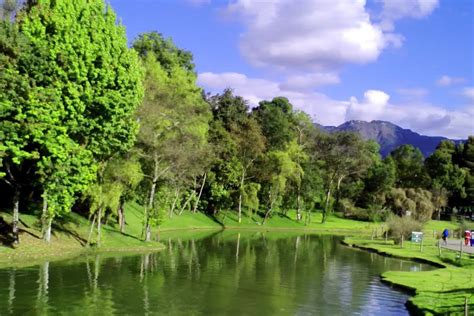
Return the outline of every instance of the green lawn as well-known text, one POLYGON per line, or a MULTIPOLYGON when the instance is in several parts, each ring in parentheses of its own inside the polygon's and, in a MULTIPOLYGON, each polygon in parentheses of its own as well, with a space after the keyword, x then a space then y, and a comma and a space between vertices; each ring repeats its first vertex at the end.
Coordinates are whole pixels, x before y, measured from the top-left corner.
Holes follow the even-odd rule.
POLYGON ((346 238, 345 243, 363 248, 375 250, 380 253, 399 257, 422 260, 426 262, 432 262, 445 267, 431 271, 413 272, 390 271, 383 274, 382 279, 386 282, 400 286, 414 291, 416 295, 410 299, 410 303, 414 305, 425 314, 463 314, 465 299, 467 298, 470 311, 474 311, 474 258, 464 254, 462 262, 459 261, 457 252, 441 248, 441 256, 439 256, 438 241, 436 234, 440 233, 444 228, 455 229, 456 225, 451 222, 431 221, 424 228, 425 239, 422 252, 419 244, 409 242, 405 242, 403 248, 391 242, 387 243, 382 239, 373 240, 360 237, 346 238))

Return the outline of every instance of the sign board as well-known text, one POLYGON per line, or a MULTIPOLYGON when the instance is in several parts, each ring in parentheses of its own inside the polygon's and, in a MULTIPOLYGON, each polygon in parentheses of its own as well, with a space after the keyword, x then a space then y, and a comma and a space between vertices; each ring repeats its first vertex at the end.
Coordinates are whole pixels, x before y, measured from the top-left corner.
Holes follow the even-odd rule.
POLYGON ((411 237, 411 241, 413 242, 420 243, 422 241, 423 237, 423 233, 421 232, 412 232, 411 237))

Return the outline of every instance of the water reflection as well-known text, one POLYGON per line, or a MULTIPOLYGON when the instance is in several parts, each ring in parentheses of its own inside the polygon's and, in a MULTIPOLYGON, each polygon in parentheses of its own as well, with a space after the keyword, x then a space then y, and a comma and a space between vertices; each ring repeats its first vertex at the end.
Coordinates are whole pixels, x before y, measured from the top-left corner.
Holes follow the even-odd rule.
POLYGON ((166 251, 126 257, 101 254, 84 257, 77 260, 43 264, 34 268, 0 270, 0 315, 25 314, 52 315, 60 313, 71 315, 106 314, 218 314, 252 314, 256 315, 293 314, 406 314, 404 304, 407 296, 379 283, 379 273, 388 270, 399 270, 420 271, 428 269, 426 265, 389 258, 354 250, 341 246, 338 238, 327 236, 299 235, 286 235, 261 232, 253 233, 225 232, 208 236, 198 240, 191 238, 166 238, 166 251))

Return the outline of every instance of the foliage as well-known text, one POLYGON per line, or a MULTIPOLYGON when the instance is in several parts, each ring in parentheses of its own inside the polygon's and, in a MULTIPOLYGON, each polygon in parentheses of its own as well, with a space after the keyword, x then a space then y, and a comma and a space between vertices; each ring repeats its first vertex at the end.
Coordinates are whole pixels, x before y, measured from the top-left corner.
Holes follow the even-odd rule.
POLYGON ((420 150, 411 145, 402 145, 396 149, 390 154, 396 166, 396 176, 395 187, 409 188, 427 187, 429 179, 424 167, 424 159, 420 150))
POLYGON ((401 241, 402 235, 405 241, 408 241, 410 237, 412 232, 416 231, 418 232, 422 231, 423 226, 421 222, 418 221, 413 218, 406 216, 401 216, 392 215, 387 219, 387 223, 389 230, 389 236, 395 239, 399 244, 401 241))

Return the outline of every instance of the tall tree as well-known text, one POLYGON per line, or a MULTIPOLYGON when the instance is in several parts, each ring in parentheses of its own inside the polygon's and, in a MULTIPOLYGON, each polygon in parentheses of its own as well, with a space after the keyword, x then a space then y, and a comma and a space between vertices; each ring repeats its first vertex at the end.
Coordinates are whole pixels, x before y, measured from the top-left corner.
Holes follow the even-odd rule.
POLYGON ((467 141, 464 145, 462 149, 461 161, 460 162, 461 167, 466 168, 467 172, 464 186, 466 195, 465 202, 466 205, 472 205, 474 202, 474 136, 469 136, 467 141))
POLYGON ((437 207, 438 214, 440 211, 439 207, 444 206, 443 197, 445 192, 449 196, 453 195, 453 194, 461 197, 465 197, 464 185, 465 181, 466 173, 464 169, 453 163, 453 158, 455 155, 455 144, 450 141, 442 141, 437 147, 435 151, 425 160, 425 167, 432 181, 431 186, 435 196, 438 200, 437 207))
POLYGON ((232 139, 232 144, 235 145, 235 157, 238 162, 236 166, 239 171, 238 200, 238 222, 241 223, 243 198, 244 194, 255 194, 257 186, 246 186, 246 181, 249 176, 249 170, 263 153, 265 148, 265 139, 262 133, 260 126, 256 120, 249 115, 249 109, 245 100, 238 96, 234 96, 232 91, 228 89, 221 95, 217 95, 210 98, 209 101, 213 111, 214 119, 220 121, 222 125, 227 131, 232 139), (251 191, 245 192, 246 188, 251 191))
POLYGON ((342 132, 331 135, 321 135, 317 145, 318 149, 317 155, 323 163, 326 173, 325 178, 326 196, 322 222, 326 221, 328 213, 330 209, 330 204, 331 194, 335 188, 338 199, 342 181, 346 178, 350 176, 354 178, 362 176, 371 165, 373 153, 367 143, 362 140, 359 134, 348 132, 342 132))
POLYGON ((289 142, 296 137, 295 121, 293 118, 293 107, 286 97, 276 97, 269 101, 261 101, 258 107, 254 108, 252 112, 253 115, 260 124, 264 135, 267 140, 269 149, 283 149, 286 145, 289 142))
POLYGON ((402 145, 390 153, 390 155, 394 160, 396 167, 396 181, 395 186, 402 188, 413 188, 422 187, 426 188, 429 184, 429 178, 424 167, 424 158, 420 150, 411 145, 402 145))
MULTIPOLYGON (((15 16, 21 31, 29 40, 34 50, 44 50, 48 67, 39 71, 34 70, 35 63, 29 62, 24 66, 30 71, 30 76, 38 86, 53 89, 53 95, 59 99, 54 104, 52 115, 61 125, 61 130, 68 139, 65 143, 70 143, 70 155, 79 149, 88 152, 77 156, 86 160, 81 162, 81 166, 88 166, 89 170, 96 170, 98 164, 103 164, 116 153, 128 150, 133 144, 137 130, 137 125, 133 114, 142 97, 142 71, 136 54, 128 48, 124 26, 118 25, 114 11, 101 0, 81 0, 72 2, 65 0, 27 1, 25 7, 15 16)), ((53 193, 44 191, 43 198, 49 199, 43 204, 54 209, 68 210, 72 204, 56 203, 53 193)), ((76 177, 79 184, 83 181, 82 174, 68 174, 70 182, 76 177)), ((53 150, 46 150, 45 156, 51 156, 51 161, 59 159, 53 150)), ((47 170, 42 175, 54 175, 56 170, 47 170)), ((51 168, 56 168, 55 164, 44 164, 51 168)), ((49 178, 43 178, 44 182, 53 181, 49 178)), ((78 192, 69 192, 73 196, 78 192)))
POLYGON ((150 212, 155 209, 156 194, 159 185, 173 186, 174 197, 170 210, 170 216, 179 198, 182 187, 185 183, 202 173, 202 166, 199 162, 205 161, 197 157, 205 154, 204 148, 207 141, 208 123, 210 116, 209 109, 202 98, 201 89, 196 86, 196 74, 182 64, 180 60, 180 50, 176 48, 155 52, 156 47, 169 47, 161 42, 165 41, 162 37, 152 35, 141 35, 134 45, 142 57, 146 69, 145 88, 145 99, 138 111, 138 118, 140 122, 140 128, 137 147, 142 153, 143 168, 149 185, 148 196, 145 208, 144 232, 146 241, 150 241, 152 220, 150 212), (162 66, 163 58, 167 62, 162 66), (150 47, 149 51, 143 48, 150 47))

